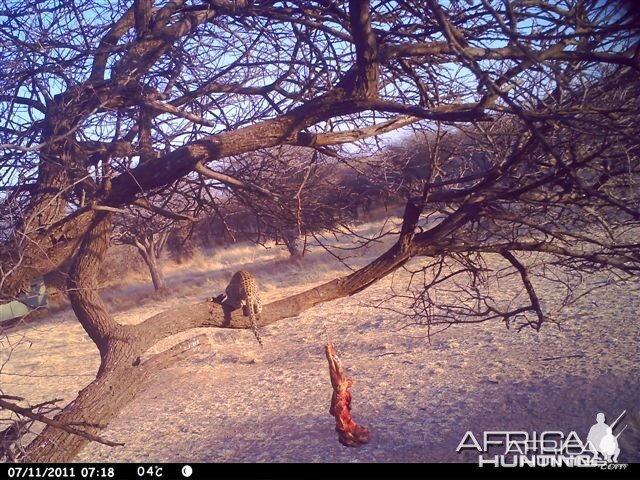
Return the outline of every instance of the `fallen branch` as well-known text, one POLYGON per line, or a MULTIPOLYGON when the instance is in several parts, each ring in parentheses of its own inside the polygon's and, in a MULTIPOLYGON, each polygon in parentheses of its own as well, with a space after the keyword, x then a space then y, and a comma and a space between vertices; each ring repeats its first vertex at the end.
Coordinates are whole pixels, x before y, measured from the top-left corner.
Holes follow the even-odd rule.
POLYGON ((371 441, 371 432, 364 427, 357 424, 351 417, 351 402, 352 396, 349 390, 353 384, 352 380, 347 377, 344 373, 341 362, 335 351, 334 344, 328 343, 325 347, 325 351, 329 366, 330 379, 333 389, 333 393, 329 413, 336 418, 336 430, 339 435, 339 440, 342 445, 353 447, 358 447, 371 441))
POLYGON ((559 356, 555 357, 547 357, 541 358, 541 361, 551 361, 563 359, 576 358, 582 358, 584 357, 584 353, 578 353, 580 354, 575 354, 559 356))

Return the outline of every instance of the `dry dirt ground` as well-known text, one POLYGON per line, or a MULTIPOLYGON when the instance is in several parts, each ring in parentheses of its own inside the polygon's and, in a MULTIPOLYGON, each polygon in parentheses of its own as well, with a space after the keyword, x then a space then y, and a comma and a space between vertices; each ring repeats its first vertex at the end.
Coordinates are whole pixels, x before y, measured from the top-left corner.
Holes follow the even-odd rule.
MULTIPOLYGON (((626 429, 620 437, 620 462, 640 461, 640 296, 637 284, 625 287, 610 287, 564 310, 561 328, 547 323, 539 333, 528 328, 518 333, 498 322, 453 327, 428 339, 425 327, 409 326, 406 318, 373 306, 408 277, 401 270, 355 296, 326 304, 266 328, 262 350, 250 331, 204 329, 213 338, 213 350, 176 365, 149 379, 145 389, 100 435, 127 445, 115 448, 92 444, 79 455, 78 461, 103 462, 477 462, 477 453, 456 454, 456 448, 467 430, 479 437, 487 430, 574 431, 583 439, 600 411, 611 421, 626 409, 626 429), (328 411, 331 391, 323 344, 333 340, 353 381, 353 417, 373 432, 371 443, 357 450, 339 445, 328 411)), ((1 392, 26 397, 32 402, 61 397, 67 402, 95 376, 99 354, 74 318, 70 309, 14 332, 2 339, 1 392)), ((299 265, 288 264, 285 252, 276 247, 266 251, 251 247, 235 247, 167 272, 174 294, 165 301, 147 304, 115 314, 119 322, 135 323, 169 307, 189 304, 222 291, 233 271, 246 267, 257 273, 267 302, 288 296, 348 272, 337 260, 318 249, 299 265)), ((364 250, 350 262, 360 266, 384 250, 382 244, 364 250)), ((195 333, 191 332, 158 346, 158 351, 195 333)), ((542 294, 554 296, 554 285, 540 285, 542 294)), ((121 290, 132 294, 149 286, 131 285, 121 290)), ((518 288, 512 281, 501 288, 505 289, 518 288)))

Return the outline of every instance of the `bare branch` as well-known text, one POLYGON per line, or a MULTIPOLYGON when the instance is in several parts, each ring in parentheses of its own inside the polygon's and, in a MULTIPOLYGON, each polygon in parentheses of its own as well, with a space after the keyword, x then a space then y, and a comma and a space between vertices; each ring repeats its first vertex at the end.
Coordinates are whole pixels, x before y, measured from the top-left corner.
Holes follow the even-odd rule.
POLYGON ((0 406, 4 409, 12 411, 20 415, 56 428, 87 439, 96 442, 112 447, 125 445, 122 443, 112 442, 90 433, 56 421, 48 418, 43 415, 35 413, 30 409, 19 406, 0 398, 0 406))

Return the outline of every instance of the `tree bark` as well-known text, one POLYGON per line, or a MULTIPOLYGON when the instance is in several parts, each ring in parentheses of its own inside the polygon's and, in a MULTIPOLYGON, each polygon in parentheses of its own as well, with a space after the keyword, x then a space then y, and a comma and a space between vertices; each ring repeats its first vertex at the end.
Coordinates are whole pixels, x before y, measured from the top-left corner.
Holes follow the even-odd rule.
MULTIPOLYGON (((62 410, 55 418, 57 422, 78 425, 94 435, 100 425, 106 425, 109 421, 134 395, 143 379, 131 367, 135 345, 125 327, 118 324, 108 313, 97 291, 97 272, 109 245, 109 237, 111 222, 110 213, 99 213, 96 217, 80 247, 78 254, 70 269, 68 285, 69 296, 73 310, 81 324, 100 352, 101 364, 95 380, 80 392, 79 396, 62 410)), ((25 461, 35 461, 62 462, 72 460, 87 442, 85 438, 69 433, 49 425, 27 448, 27 454, 20 460, 25 461)))

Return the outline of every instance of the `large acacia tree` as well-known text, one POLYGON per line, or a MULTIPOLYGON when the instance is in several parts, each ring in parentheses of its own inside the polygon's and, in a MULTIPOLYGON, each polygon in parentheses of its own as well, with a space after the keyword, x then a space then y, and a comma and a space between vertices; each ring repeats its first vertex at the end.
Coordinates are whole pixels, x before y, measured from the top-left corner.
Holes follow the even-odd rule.
MULTIPOLYGON (((325 302, 359 292, 418 256, 437 274, 446 259, 461 266, 451 274, 468 274, 472 283, 482 269, 484 253, 500 253, 523 284, 529 300, 515 311, 500 311, 490 305, 476 310, 448 308, 447 315, 469 313, 471 318, 524 316, 538 329, 546 317, 522 255, 538 251, 557 267, 585 272, 612 271, 622 280, 637 274, 640 266, 636 228, 638 220, 638 20, 623 2, 591 0, 536 1, 486 0, 469 2, 426 0, 275 1, 269 0, 2 0, 0 10, 0 177, 2 192, 0 293, 7 300, 26 288, 31 278, 55 270, 71 258, 69 294, 74 313, 102 355, 97 376, 19 456, 25 461, 65 461, 73 458, 89 439, 59 425, 83 425, 85 434, 96 434, 136 395, 147 376, 208 345, 199 336, 154 356, 144 355, 160 339, 195 327, 250 328, 249 320, 236 313, 227 324, 220 309, 203 301, 186 310, 162 312, 137 325, 119 325, 108 312, 96 291, 96 272, 109 245, 112 212, 128 207, 150 209, 149 197, 166 195, 181 178, 235 191, 269 192, 255 171, 250 182, 229 174, 234 157, 283 145, 306 147, 334 158, 342 144, 357 142, 406 126, 434 130, 438 139, 458 126, 468 137, 469 151, 440 152, 442 142, 435 141, 430 155, 425 155, 425 174, 408 189, 403 224, 396 243, 372 263, 350 275, 263 307, 263 326, 325 302), (437 210, 433 222, 422 221, 437 210)), ((438 287, 439 281, 427 282, 425 293, 438 287)))

